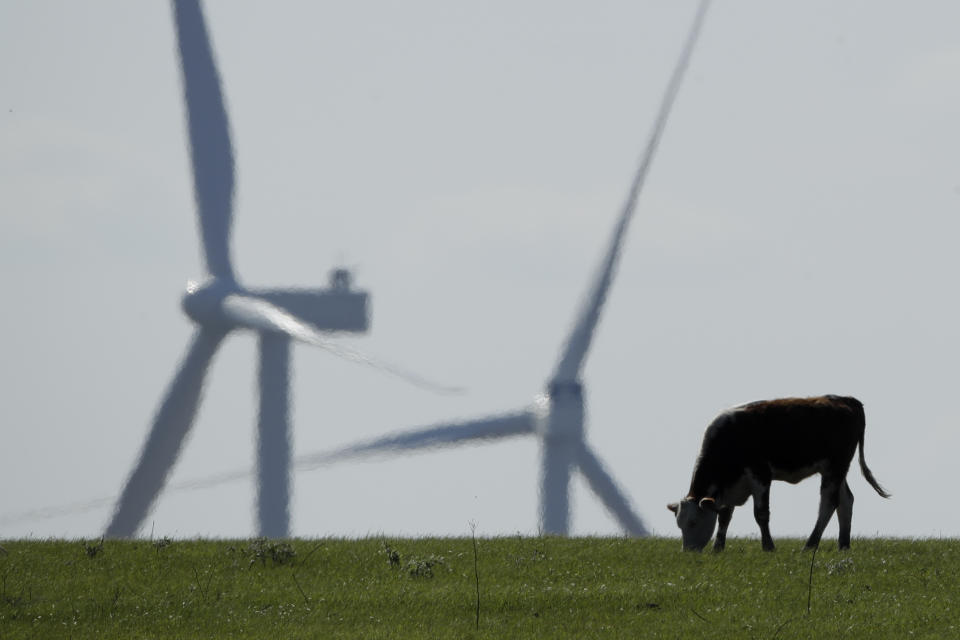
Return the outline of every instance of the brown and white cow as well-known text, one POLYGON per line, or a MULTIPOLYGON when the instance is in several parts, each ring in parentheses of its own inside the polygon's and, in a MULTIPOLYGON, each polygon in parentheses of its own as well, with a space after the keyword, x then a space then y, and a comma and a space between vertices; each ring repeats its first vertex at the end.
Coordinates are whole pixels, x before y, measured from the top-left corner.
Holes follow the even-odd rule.
POLYGON ((866 480, 883 497, 891 496, 877 482, 864 459, 865 416, 862 404, 854 398, 829 395, 809 398, 790 398, 756 402, 733 408, 719 415, 707 428, 687 496, 683 501, 669 505, 681 530, 684 550, 703 550, 719 522, 713 550, 723 550, 727 531, 734 509, 752 496, 755 518, 760 528, 763 550, 773 551, 774 545, 769 528, 769 496, 772 479, 796 483, 816 473, 821 473, 820 505, 817 521, 806 543, 806 549, 817 548, 827 523, 836 510, 839 522, 839 549, 849 549, 853 496, 845 477, 858 445, 860 468, 866 480))

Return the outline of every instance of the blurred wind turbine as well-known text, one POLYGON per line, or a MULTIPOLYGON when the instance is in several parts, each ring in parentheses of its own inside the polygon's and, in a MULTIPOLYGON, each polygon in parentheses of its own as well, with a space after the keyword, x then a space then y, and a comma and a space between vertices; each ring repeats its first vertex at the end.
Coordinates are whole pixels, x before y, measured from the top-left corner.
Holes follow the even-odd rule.
POLYGON ((330 289, 251 290, 239 285, 230 260, 229 241, 233 210, 234 162, 228 122, 219 77, 199 0, 173 0, 173 5, 187 112, 195 195, 208 278, 204 283, 189 283, 181 304, 185 312, 198 326, 191 344, 157 411, 148 438, 115 506, 105 534, 110 537, 134 536, 164 485, 196 415, 207 370, 225 335, 236 329, 249 329, 259 333, 258 518, 260 535, 279 537, 289 536, 289 474, 291 458, 289 412, 291 339, 318 346, 345 358, 367 364, 421 386, 448 391, 402 369, 375 360, 326 339, 320 331, 364 332, 368 329, 367 292, 351 290, 350 275, 344 268, 332 271, 330 289))
POLYGON ((646 537, 648 531, 610 475, 585 440, 583 387, 580 374, 617 266, 623 241, 681 81, 699 34, 710 0, 701 1, 679 60, 672 74, 640 164, 613 232, 609 246, 544 393, 537 397, 533 406, 518 411, 462 422, 437 425, 417 430, 407 431, 328 452, 298 457, 295 463, 296 468, 315 468, 339 461, 381 454, 389 455, 480 440, 489 440, 533 434, 541 440, 540 519, 542 532, 566 536, 569 531, 569 480, 574 467, 580 470, 593 490, 628 534, 646 537))

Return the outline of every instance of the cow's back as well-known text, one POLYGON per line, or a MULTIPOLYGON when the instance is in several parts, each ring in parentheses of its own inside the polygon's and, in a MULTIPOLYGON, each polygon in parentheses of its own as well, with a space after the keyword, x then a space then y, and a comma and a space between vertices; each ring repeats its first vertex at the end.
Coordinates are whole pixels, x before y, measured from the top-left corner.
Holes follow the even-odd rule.
POLYGON ((736 430, 740 443, 751 460, 768 462, 774 468, 788 470, 820 464, 826 459, 847 466, 852 458, 864 429, 863 405, 854 398, 837 396, 821 396, 812 398, 791 398, 751 403, 733 410, 732 421, 740 426, 736 430))

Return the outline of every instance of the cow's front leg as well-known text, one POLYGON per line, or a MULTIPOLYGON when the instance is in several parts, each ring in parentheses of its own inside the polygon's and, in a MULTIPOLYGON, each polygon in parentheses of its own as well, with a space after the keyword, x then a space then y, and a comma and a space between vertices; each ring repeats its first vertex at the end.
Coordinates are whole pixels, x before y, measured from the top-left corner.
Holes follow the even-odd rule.
POLYGON ((775 551, 775 546, 770 532, 769 525, 770 514, 769 507, 769 502, 771 479, 766 477, 758 477, 754 474, 753 481, 753 493, 754 515, 760 529, 762 548, 765 551, 775 551))
POLYGON ((725 547, 727 529, 730 523, 734 509, 734 506, 727 506, 718 510, 718 528, 713 548, 715 552, 723 551, 725 547))
POLYGON ((817 521, 805 545, 805 549, 810 550, 818 547, 825 528, 838 507, 841 488, 844 482, 842 477, 838 478, 824 475, 821 482, 821 496, 817 521))

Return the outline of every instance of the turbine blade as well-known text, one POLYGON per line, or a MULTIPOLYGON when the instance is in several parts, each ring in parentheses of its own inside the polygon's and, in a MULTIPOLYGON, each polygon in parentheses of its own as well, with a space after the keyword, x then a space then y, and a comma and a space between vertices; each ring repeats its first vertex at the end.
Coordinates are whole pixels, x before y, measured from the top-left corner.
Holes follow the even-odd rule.
POLYGON ((648 140, 638 169, 634 177, 610 241, 609 247, 581 309, 552 378, 552 382, 572 382, 577 379, 593 338, 594 332, 615 273, 625 235, 636 208, 637 202, 657 148, 685 71, 687 67, 709 5, 709 0, 702 0, 678 62, 674 70, 662 100, 658 114, 648 140))
POLYGON ((236 325, 260 331, 274 332, 286 335, 296 340, 322 348, 342 358, 370 366, 383 372, 400 378, 416 386, 440 393, 450 394, 463 392, 461 388, 435 383, 402 367, 385 362, 344 346, 326 337, 323 333, 284 310, 258 297, 240 294, 233 294, 225 297, 222 304, 223 313, 236 325))
MULTIPOLYGON (((390 455, 405 452, 453 445, 476 440, 493 440, 533 433, 537 416, 532 410, 508 414, 504 414, 472 421, 439 425, 395 434, 330 451, 302 455, 294 458, 293 467, 298 470, 312 470, 342 461, 380 455, 390 455)), ((236 470, 178 483, 170 488, 177 490, 205 489, 248 478, 254 473, 250 470, 236 470)))
POLYGON ((416 430, 402 432, 327 452, 314 453, 297 457, 294 464, 297 469, 313 469, 344 460, 380 455, 393 455, 405 452, 453 445, 476 440, 492 440, 534 433, 535 415, 531 410, 510 414, 505 414, 464 422, 439 425, 416 430))
POLYGON ((134 536, 165 483, 195 417, 200 401, 204 379, 211 360, 225 334, 202 329, 197 332, 178 372, 174 378, 159 409, 135 467, 132 471, 117 502, 105 535, 112 538, 125 538, 134 536))
POLYGON ((34 508, 0 515, 0 527, 25 522, 48 519, 88 512, 116 504, 117 496, 112 496, 107 498, 100 498, 56 506, 34 508))
MULTIPOLYGON (((531 410, 467 422, 436 426, 386 437, 332 451, 303 455, 294 459, 294 467, 300 470, 310 470, 348 459, 451 445, 477 440, 492 440, 529 434, 534 430, 535 415, 531 410)), ((126 489, 120 498, 102 498, 52 507, 40 508, 0 515, 0 524, 11 524, 58 517, 95 510, 116 502, 119 508, 121 503, 131 503, 126 489)), ((179 482, 168 486, 168 491, 185 491, 210 488, 248 479, 256 472, 251 469, 242 469, 179 482)), ((111 537, 131 537, 148 511, 149 504, 132 525, 112 522, 105 535, 111 537)), ((172 389, 164 406, 169 403, 173 394, 172 389)), ((154 427, 154 433, 160 420, 159 415, 154 427)), ((146 447, 141 458, 146 458, 146 447)), ((123 516, 124 521, 132 519, 123 516)), ((125 513, 131 509, 127 505, 125 513)))
POLYGON ((234 280, 229 248, 234 192, 234 161, 227 114, 221 89, 221 84, 199 0, 174 0, 173 7, 180 57, 193 169, 194 190, 207 268, 213 276, 234 280))
POLYGON ((649 536, 649 532, 640 519, 633 511, 629 501, 617 486, 612 477, 605 469, 596 455, 584 444, 579 451, 578 464, 581 472, 594 492, 618 521, 623 529, 631 535, 641 537, 649 536))

